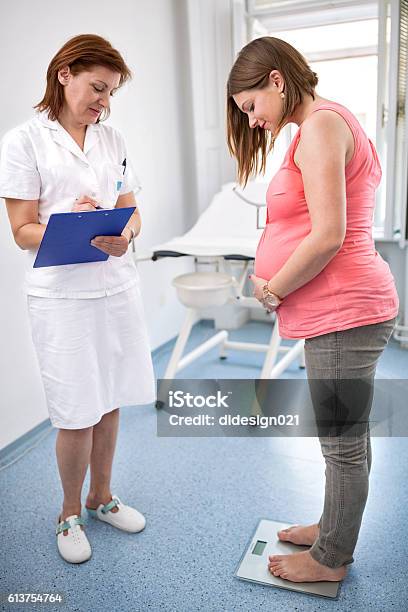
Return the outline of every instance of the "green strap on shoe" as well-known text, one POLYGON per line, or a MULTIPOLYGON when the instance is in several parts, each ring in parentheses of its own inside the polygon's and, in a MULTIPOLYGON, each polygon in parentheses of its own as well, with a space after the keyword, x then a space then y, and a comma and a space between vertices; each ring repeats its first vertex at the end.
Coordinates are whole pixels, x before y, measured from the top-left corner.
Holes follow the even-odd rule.
POLYGON ((78 517, 73 518, 70 522, 66 521, 62 522, 59 523, 56 529, 56 535, 57 535, 64 531, 69 529, 74 525, 83 525, 85 524, 82 518, 78 517))
MULTIPOLYGON (((109 502, 100 509, 103 514, 107 514, 110 510, 119 505, 119 500, 115 497, 109 502)), ((86 509, 90 516, 94 518, 98 518, 97 510, 89 508, 86 508, 86 509)))
POLYGON ((102 513, 105 514, 115 507, 119 505, 119 500, 118 502, 117 498, 114 498, 104 506, 101 510, 102 513))

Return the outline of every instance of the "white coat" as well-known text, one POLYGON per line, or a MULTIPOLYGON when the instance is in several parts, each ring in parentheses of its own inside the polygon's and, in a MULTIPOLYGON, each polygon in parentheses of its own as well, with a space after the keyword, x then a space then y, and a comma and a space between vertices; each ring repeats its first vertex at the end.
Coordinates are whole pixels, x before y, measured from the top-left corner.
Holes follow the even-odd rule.
MULTIPOLYGON (((37 268, 32 267, 37 251, 28 251, 26 282, 27 303, 32 335, 41 372, 51 422, 56 428, 79 429, 95 425, 108 412, 120 406, 152 403, 156 397, 154 375, 139 285, 138 272, 129 251, 121 257, 110 256, 106 261, 37 268)), ((83 152, 58 121, 51 121, 45 113, 39 113, 36 117, 6 134, 2 141, 0 163, 0 197, 39 201, 39 223, 47 224, 51 213, 71 212, 75 199, 85 194, 94 198, 102 207, 113 208, 119 195, 133 191, 138 183, 131 169, 123 139, 116 130, 103 124, 88 125, 83 152)))
MULTIPOLYGON (((39 201, 39 222, 46 225, 52 213, 70 212, 76 199, 85 194, 94 198, 102 207, 113 208, 119 195, 133 191, 138 184, 127 156, 124 140, 118 131, 104 124, 88 125, 83 151, 59 123, 49 119, 46 113, 42 112, 26 123, 9 131, 2 140, 0 158, 0 197, 39 201)), ((54 298, 92 298, 115 294, 137 283, 140 278, 130 252, 119 258, 111 256, 105 261, 40 268, 32 268, 38 250, 27 252, 27 264, 25 290, 28 295, 54 298)))

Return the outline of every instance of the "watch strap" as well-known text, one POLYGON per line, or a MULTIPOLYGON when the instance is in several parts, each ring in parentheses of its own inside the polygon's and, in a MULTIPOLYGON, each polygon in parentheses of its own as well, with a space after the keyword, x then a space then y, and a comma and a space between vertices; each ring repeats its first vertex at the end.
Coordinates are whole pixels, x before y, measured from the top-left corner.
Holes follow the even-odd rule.
POLYGON ((283 300, 280 296, 275 293, 270 291, 268 286, 268 282, 266 282, 263 286, 263 295, 264 299, 268 299, 266 298, 271 297, 277 298, 277 300, 278 300, 280 304, 283 300))

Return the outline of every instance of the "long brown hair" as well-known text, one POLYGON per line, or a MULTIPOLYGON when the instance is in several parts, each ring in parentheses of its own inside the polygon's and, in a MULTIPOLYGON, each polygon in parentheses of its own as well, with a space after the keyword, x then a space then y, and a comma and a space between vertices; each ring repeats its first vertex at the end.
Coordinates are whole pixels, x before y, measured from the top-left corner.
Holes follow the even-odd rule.
POLYGON ((245 185, 251 175, 265 171, 267 155, 272 151, 276 137, 296 108, 302 101, 305 94, 309 94, 314 98, 314 89, 318 82, 318 76, 308 65, 305 59, 296 49, 286 42, 280 39, 272 37, 261 37, 250 42, 240 51, 228 77, 227 86, 227 140, 229 151, 238 160, 238 179, 240 183, 245 185), (232 96, 246 90, 265 88, 269 83, 269 75, 272 70, 280 71, 285 83, 285 93, 282 116, 276 130, 273 135, 258 127, 250 128, 247 117, 237 106, 232 96))
MULTIPOLYGON (((76 75, 97 65, 106 67, 120 74, 119 87, 132 77, 131 72, 121 55, 107 40, 100 36, 93 34, 82 34, 69 39, 51 60, 47 70, 47 82, 46 89, 43 99, 34 107, 40 111, 48 110, 48 115, 51 120, 57 120, 64 103, 64 89, 58 79, 58 71, 65 66, 69 66, 71 73, 76 75)), ((109 109, 105 110, 103 120, 109 116, 109 109)))

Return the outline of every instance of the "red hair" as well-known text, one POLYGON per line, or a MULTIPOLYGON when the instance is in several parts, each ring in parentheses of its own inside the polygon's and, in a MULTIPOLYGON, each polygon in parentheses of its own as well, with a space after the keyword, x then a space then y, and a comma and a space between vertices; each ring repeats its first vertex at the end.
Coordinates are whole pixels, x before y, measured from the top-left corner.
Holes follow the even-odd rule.
MULTIPOLYGON (((51 120, 57 120, 64 103, 64 89, 58 79, 58 71, 67 65, 74 76, 95 66, 103 66, 120 74, 119 88, 133 75, 119 52, 104 38, 94 34, 82 34, 69 39, 52 59, 47 70, 47 85, 43 99, 34 107, 40 111, 48 110, 48 115, 51 120)), ((108 110, 104 119, 110 114, 108 110)))

